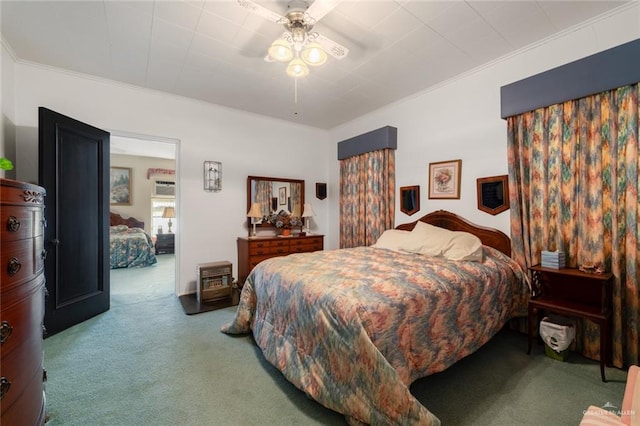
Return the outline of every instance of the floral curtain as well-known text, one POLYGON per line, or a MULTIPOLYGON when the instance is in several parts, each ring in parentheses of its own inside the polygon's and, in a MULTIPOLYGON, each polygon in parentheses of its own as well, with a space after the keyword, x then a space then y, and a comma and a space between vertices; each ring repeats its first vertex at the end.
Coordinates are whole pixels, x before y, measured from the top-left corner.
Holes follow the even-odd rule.
POLYGON ((265 216, 269 216, 271 211, 271 203, 273 190, 272 189, 272 181, 258 180, 255 183, 255 191, 256 193, 255 202, 260 203, 260 206, 263 217, 265 216))
MULTIPOLYGON (((542 108, 508 119, 508 147, 511 214, 511 231, 514 258, 524 267, 539 263, 541 250, 563 250, 569 267, 575 267, 587 262, 599 263, 614 274, 612 318, 613 364, 618 367, 640 363, 639 227, 639 163, 638 135, 640 83, 584 98, 542 108)), ((579 321, 577 325, 576 350, 593 359, 599 359, 599 328, 589 321, 579 321)))
POLYGON ((394 149, 384 149, 347 158, 340 161, 340 247, 345 248, 372 245, 385 230, 393 227, 395 212, 395 162, 394 149))

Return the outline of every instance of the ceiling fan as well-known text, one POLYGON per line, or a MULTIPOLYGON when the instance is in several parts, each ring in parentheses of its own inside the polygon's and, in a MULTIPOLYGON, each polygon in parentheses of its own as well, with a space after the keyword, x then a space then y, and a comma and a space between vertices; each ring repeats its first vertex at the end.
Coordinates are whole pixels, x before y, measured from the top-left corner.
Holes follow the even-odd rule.
POLYGON ((324 64, 327 59, 327 53, 337 59, 343 59, 350 52, 346 47, 312 30, 315 24, 338 5, 341 0, 314 0, 310 7, 305 0, 293 0, 289 3, 287 13, 283 16, 260 5, 251 0, 237 0, 238 4, 252 13, 273 22, 282 24, 286 31, 272 43, 265 58, 266 61, 288 62, 287 74, 295 78, 303 77, 309 74, 309 69, 307 65, 316 66, 324 64))

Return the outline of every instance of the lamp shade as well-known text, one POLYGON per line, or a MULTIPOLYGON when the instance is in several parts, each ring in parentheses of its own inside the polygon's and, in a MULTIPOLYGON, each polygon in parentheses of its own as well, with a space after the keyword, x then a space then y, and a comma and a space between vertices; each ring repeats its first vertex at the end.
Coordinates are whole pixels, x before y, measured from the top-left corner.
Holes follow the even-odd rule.
POLYGON ((286 71, 289 76, 297 78, 306 77, 309 73, 309 69, 305 62, 299 58, 294 58, 287 67, 286 71))
POLYGON ((253 203, 248 213, 247 212, 247 217, 254 218, 262 218, 263 216, 261 209, 261 204, 259 203, 253 203))
POLYGON ((290 61, 293 57, 293 52, 289 44, 285 40, 281 39, 276 39, 269 48, 268 51, 269 56, 275 60, 282 62, 286 62, 290 61))
POLYGON ((302 216, 303 217, 311 217, 315 216, 315 213, 310 203, 305 203, 304 206, 304 210, 302 216))
POLYGON ((323 64, 327 61, 327 55, 326 53, 319 44, 314 42, 309 44, 301 53, 302 60, 308 64, 312 66, 319 66, 323 64))
POLYGON ((174 207, 165 207, 163 211, 162 217, 165 218, 175 218, 175 211, 174 207))

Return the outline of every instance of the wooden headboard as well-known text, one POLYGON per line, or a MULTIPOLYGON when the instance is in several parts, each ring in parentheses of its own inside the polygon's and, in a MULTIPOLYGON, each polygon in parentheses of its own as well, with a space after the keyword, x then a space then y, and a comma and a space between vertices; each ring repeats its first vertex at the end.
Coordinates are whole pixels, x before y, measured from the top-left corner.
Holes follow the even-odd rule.
POLYGON ((116 213, 110 212, 110 226, 122 225, 126 225, 131 228, 139 228, 144 229, 144 222, 131 217, 125 219, 121 215, 116 213))
POLYGON ((453 213, 443 210, 439 210, 426 215, 414 222, 398 225, 396 229, 409 231, 413 229, 418 221, 454 231, 461 231, 468 232, 477 236, 483 244, 494 248, 511 257, 511 240, 506 234, 496 229, 476 225, 453 213))

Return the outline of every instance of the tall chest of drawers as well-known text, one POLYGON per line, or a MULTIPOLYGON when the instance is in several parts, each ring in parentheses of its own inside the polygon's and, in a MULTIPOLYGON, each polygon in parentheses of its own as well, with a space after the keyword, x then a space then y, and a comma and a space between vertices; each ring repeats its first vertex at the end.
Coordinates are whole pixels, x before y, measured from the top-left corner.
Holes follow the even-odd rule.
POLYGON ((237 239, 238 259, 238 284, 242 286, 250 272, 259 262, 272 257, 284 256, 295 253, 308 252, 323 250, 323 235, 307 235, 305 236, 277 237, 261 237, 251 238, 241 237, 237 239))
POLYGON ((0 347, 0 423, 8 425, 44 425, 45 412, 43 354, 44 280, 44 260, 46 256, 44 249, 44 189, 38 186, 6 179, 0 179, 0 219, 2 223, 0 234, 2 270, 0 284, 0 320, 1 324, 0 347))

